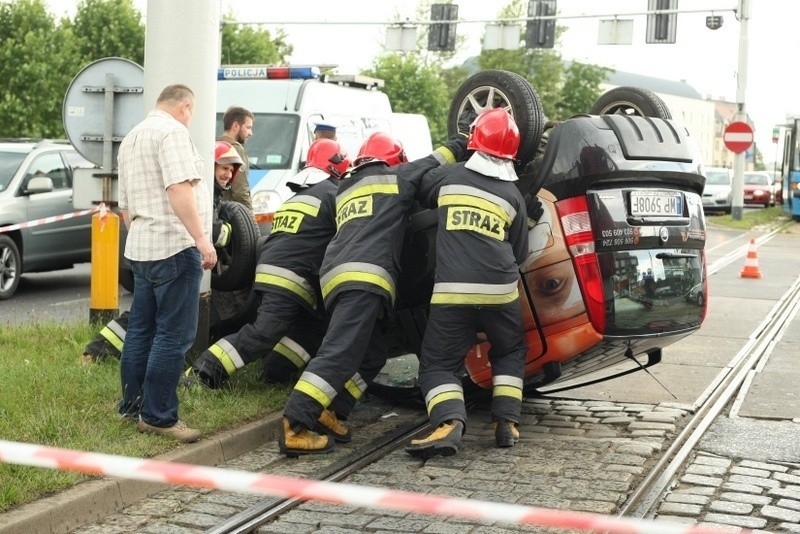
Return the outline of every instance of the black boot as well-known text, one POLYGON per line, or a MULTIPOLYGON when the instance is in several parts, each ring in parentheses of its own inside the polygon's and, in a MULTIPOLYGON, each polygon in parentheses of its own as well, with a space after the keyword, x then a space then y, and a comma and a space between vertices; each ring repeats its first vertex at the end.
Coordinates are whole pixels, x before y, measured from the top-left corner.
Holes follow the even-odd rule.
POLYGON ((504 419, 500 419, 500 420, 493 422, 495 437, 497 447, 504 448, 511 447, 518 441, 520 436, 517 424, 512 421, 504 419))

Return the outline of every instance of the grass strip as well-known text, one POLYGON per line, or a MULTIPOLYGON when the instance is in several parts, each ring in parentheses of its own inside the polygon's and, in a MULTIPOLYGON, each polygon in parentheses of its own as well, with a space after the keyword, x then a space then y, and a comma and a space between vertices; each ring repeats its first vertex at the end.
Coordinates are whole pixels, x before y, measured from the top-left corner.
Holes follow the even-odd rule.
MULTIPOLYGON (((111 358, 99 363, 83 359, 83 349, 101 327, 76 322, 72 323, 45 323, 29 325, 4 325, 0 332, 0 345, 3 349, 3 363, 0 367, 0 436, 7 440, 134 457, 152 457, 178 447, 177 443, 167 438, 138 433, 134 424, 118 419, 116 408, 120 395, 119 361, 111 358)), ((259 369, 257 364, 249 366, 232 376, 224 388, 217 390, 179 388, 180 416, 189 426, 200 429, 207 435, 263 417, 282 408, 291 389, 261 382, 257 378, 259 369)), ((89 478, 78 474, 0 463, 0 512, 62 490, 89 478)))

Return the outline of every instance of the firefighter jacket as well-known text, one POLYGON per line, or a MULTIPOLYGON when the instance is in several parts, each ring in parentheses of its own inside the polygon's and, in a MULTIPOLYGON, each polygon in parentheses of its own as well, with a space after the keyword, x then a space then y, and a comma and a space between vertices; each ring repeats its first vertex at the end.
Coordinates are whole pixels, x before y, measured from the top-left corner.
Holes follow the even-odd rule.
POLYGON ((335 197, 338 183, 332 178, 328 178, 306 189, 302 189, 283 204, 275 214, 270 234, 260 248, 254 289, 261 292, 270 287, 285 292, 312 311, 322 312, 319 299, 319 273, 326 247, 336 231, 335 220, 335 197))
POLYGON ((437 169, 422 183, 419 193, 419 202, 426 207, 438 207, 438 219, 436 271, 431 305, 460 305, 481 306, 506 304, 518 299, 519 264, 526 258, 528 249, 526 206, 518 187, 506 175, 502 177, 490 176, 469 168, 464 162, 453 166, 437 169))
POLYGON ((380 161, 369 162, 356 168, 340 182, 336 198, 336 222, 338 230, 327 249, 321 270, 321 290, 327 308, 340 291, 356 289, 381 294, 389 307, 393 306, 396 298, 396 283, 405 230, 408 223, 408 213, 418 189, 426 174, 444 163, 456 162, 458 146, 454 149, 438 149, 429 156, 410 162, 399 164, 391 167, 380 161))

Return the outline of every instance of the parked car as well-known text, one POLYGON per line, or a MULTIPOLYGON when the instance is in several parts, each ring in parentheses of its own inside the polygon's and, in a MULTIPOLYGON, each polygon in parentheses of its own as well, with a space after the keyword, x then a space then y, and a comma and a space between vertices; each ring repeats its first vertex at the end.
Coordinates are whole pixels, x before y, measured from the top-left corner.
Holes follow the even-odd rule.
POLYGON ((764 207, 770 207, 775 205, 774 182, 771 177, 767 172, 759 171, 746 171, 743 175, 743 201, 745 205, 760 205, 764 207))
POLYGON ((21 276, 25 273, 57 270, 71 268, 74 264, 89 262, 91 258, 91 215, 68 218, 58 217, 74 212, 72 200, 72 186, 73 168, 94 166, 82 157, 67 141, 35 139, 1 139, 0 144, 0 227, 23 225, 18 228, 0 232, 0 300, 11 298, 17 289, 21 276), (42 224, 27 226, 28 222, 40 220, 47 217, 57 217, 52 221, 42 224))
POLYGON ((702 194, 702 204, 705 211, 721 211, 727 214, 731 214, 732 204, 732 187, 733 173, 732 169, 717 167, 709 167, 705 169, 706 182, 702 194))

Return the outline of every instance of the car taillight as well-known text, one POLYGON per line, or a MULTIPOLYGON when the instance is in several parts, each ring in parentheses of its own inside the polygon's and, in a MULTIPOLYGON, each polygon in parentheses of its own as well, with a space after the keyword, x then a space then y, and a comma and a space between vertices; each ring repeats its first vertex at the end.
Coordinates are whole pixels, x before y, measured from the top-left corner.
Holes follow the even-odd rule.
POLYGON ((567 247, 571 255, 590 321, 596 330, 601 333, 605 331, 606 321, 603 287, 603 283, 598 260, 595 250, 594 240, 588 208, 588 202, 586 196, 577 196, 557 202, 556 207, 564 234, 567 247))

